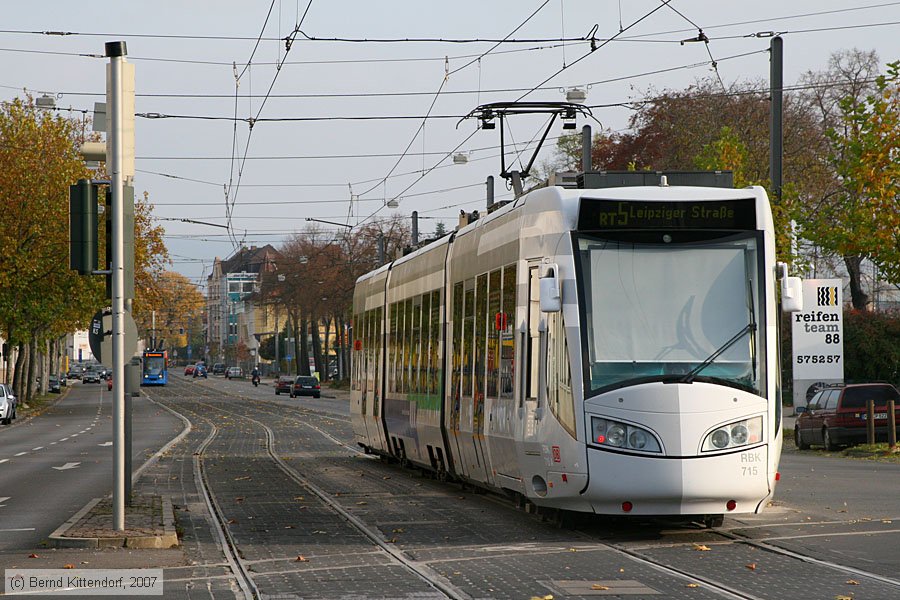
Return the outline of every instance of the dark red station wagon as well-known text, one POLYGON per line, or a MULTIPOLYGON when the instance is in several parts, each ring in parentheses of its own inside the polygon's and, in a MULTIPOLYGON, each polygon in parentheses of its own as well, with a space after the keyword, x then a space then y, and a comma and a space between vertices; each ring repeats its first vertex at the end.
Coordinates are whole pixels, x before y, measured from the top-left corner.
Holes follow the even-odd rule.
POLYGON ((884 383, 870 383, 827 387, 817 392, 810 400, 806 407, 798 407, 795 428, 795 443, 799 449, 806 449, 813 445, 822 445, 828 450, 833 450, 840 446, 867 442, 867 406, 870 399, 874 400, 875 412, 876 441, 887 441, 888 427, 887 401, 891 399, 895 401, 895 423, 899 423, 900 393, 892 385, 884 383))

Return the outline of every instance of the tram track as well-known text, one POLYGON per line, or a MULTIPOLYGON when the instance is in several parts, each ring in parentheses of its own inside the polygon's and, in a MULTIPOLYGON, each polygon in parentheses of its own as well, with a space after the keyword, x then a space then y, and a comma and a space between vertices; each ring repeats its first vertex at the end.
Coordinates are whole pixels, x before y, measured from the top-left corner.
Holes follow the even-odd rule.
MULTIPOLYGON (((346 424, 346 420, 322 413, 307 407, 290 407, 286 412, 283 404, 215 390, 215 397, 228 396, 253 401, 241 405, 241 411, 198 401, 198 405, 207 409, 219 411, 255 424, 265 432, 265 449, 269 458, 288 479, 308 490, 337 513, 350 525, 363 534, 412 574, 426 582, 446 598, 469 598, 467 594, 446 581, 424 562, 412 559, 405 552, 386 542, 382 534, 342 506, 341 502, 283 460, 275 450, 276 442, 274 429, 253 416, 276 417, 289 420, 315 431, 338 446, 356 453, 362 453, 318 425, 309 422, 310 417, 346 424)), ((654 556, 650 553, 661 546, 636 547, 610 541, 582 530, 573 530, 575 534, 591 544, 604 548, 645 566, 683 581, 690 587, 698 585, 716 597, 745 600, 764 600, 781 596, 754 593, 696 569, 677 565, 654 556)), ((703 530, 704 535, 718 537, 724 543, 751 547, 792 561, 796 561, 890 588, 896 594, 900 594, 900 581, 864 570, 778 547, 763 540, 750 538, 724 529, 703 530)), ((497 503, 513 508, 513 503, 498 497, 497 503)), ((680 542, 674 545, 686 546, 697 545, 693 542, 680 542)), ((223 531, 227 531, 227 525, 217 516, 223 531)), ((212 390, 207 388, 204 395, 213 396, 212 390)), ((216 513, 211 506, 211 514, 216 513)))
MULTIPOLYGON (((391 561, 422 582, 442 597, 457 600, 466 600, 471 597, 448 582, 426 564, 414 560, 385 540, 381 533, 347 510, 332 496, 300 473, 279 456, 275 449, 275 434, 271 427, 251 416, 192 398, 191 404, 208 409, 210 414, 223 413, 248 421, 265 432, 265 453, 282 474, 301 489, 310 492, 347 524, 371 542, 391 561)), ((189 422, 186 412, 207 422, 211 429, 209 434, 193 453, 195 483, 204 500, 212 520, 222 551, 244 597, 248 600, 264 597, 252 574, 251 561, 245 559, 242 553, 241 542, 233 535, 229 526, 234 520, 229 518, 214 489, 216 484, 211 481, 205 460, 206 452, 220 434, 220 430, 210 418, 187 406, 172 407, 170 402, 165 402, 164 396, 171 396, 168 391, 152 399, 189 422)), ((337 444, 354 452, 358 450, 344 444, 320 428, 296 419, 337 444)), ((212 390, 204 389, 198 396, 213 396, 212 390)), ((216 391, 215 396, 234 395, 216 391)))

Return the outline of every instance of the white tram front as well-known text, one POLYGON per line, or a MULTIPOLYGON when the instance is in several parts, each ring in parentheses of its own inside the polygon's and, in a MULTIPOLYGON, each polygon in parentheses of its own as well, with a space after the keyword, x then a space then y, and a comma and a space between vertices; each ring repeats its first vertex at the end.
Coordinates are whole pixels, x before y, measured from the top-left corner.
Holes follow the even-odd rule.
MULTIPOLYGON (((724 514, 760 512, 773 493, 782 443, 774 233, 769 203, 763 188, 634 185, 623 175, 624 186, 589 189, 542 188, 522 196, 459 230, 360 278, 355 290, 351 414, 357 442, 367 450, 429 469, 446 476, 525 497, 537 505, 601 514, 694 515, 717 521, 724 514)), ((790 278, 786 294, 796 294, 797 282, 790 278)))

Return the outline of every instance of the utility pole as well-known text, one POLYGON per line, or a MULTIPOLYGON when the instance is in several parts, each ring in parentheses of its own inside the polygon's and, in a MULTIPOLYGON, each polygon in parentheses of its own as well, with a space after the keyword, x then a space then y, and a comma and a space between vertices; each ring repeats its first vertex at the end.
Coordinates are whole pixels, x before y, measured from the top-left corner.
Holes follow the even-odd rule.
POLYGON ((772 191, 777 203, 781 201, 783 184, 782 175, 783 142, 782 107, 783 83, 783 39, 779 36, 774 36, 770 43, 770 94, 771 98, 770 115, 770 176, 772 191))
POLYGON ((125 528, 125 408, 124 404, 125 384, 125 356, 124 249, 124 199, 123 106, 124 58, 127 53, 125 41, 105 43, 106 56, 110 58, 108 90, 111 128, 109 138, 111 160, 108 166, 111 175, 112 211, 112 292, 113 418, 114 478, 113 495, 114 529, 122 532, 125 528))

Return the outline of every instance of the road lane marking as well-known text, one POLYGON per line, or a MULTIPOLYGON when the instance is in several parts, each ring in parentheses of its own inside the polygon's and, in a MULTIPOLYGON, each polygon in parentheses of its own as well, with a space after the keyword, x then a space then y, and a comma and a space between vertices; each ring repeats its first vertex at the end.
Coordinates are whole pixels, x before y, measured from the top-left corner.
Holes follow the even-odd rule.
POLYGON ((8 462, 9 459, 0 459, 0 464, 7 462, 8 462))
POLYGON ((35 531, 35 528, 19 528, 17 529, 0 529, 0 532, 9 532, 28 531, 35 531))
POLYGON ((109 442, 105 442, 97 445, 103 447, 112 446, 113 442, 111 441, 107 441, 109 442))
POLYGON ((2 503, 10 499, 12 497, 0 497, 0 507, 4 506, 3 505, 2 503))
POLYGON ((38 451, 44 448, 45 447, 40 446, 40 447, 33 448, 32 451, 38 451))
POLYGON ((57 444, 57 442, 55 441, 53 442, 52 442, 48 445, 52 445, 50 446, 57 444))
POLYGON ((69 437, 76 437, 80 434, 77 433, 75 434, 73 434, 69 437))
POLYGON ((22 456, 27 454, 29 452, 21 452, 16 454, 13 456, 16 457, 22 456))
POLYGON ((53 469, 58 470, 66 470, 76 468, 80 465, 80 462, 69 462, 64 465, 60 467, 52 467, 53 469))

